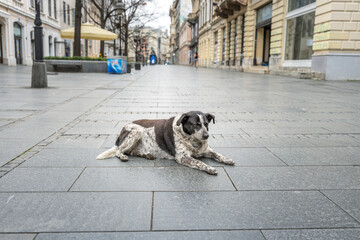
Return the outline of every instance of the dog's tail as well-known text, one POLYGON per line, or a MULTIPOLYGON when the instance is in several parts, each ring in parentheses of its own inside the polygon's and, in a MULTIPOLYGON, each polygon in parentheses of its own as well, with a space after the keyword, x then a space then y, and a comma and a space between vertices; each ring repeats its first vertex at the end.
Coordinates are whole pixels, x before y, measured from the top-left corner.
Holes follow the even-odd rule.
POLYGON ((117 146, 112 147, 111 149, 107 150, 104 152, 98 155, 96 159, 99 160, 105 159, 108 158, 114 157, 116 156, 117 146))

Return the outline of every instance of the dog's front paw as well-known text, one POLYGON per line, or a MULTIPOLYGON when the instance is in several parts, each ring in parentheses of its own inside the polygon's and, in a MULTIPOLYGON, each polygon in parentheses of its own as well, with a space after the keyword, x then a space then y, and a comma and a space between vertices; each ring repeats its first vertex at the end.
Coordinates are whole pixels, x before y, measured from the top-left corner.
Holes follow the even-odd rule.
POLYGON ((225 158, 223 162, 228 165, 233 165, 231 166, 235 165, 235 163, 232 159, 228 158, 225 158))
POLYGON ((212 167, 209 168, 205 171, 209 174, 213 175, 217 175, 218 173, 216 169, 212 167))

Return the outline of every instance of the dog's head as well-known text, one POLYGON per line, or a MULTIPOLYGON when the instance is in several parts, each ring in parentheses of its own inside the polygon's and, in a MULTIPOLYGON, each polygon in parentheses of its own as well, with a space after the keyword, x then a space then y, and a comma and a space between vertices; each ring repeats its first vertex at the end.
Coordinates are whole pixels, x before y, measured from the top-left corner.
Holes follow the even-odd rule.
POLYGON ((195 138, 201 141, 205 141, 207 140, 209 136, 208 131, 208 126, 211 121, 215 122, 215 116, 209 113, 205 113, 205 114, 199 111, 190 111, 192 112, 185 113, 181 115, 176 124, 179 126, 182 124, 182 128, 185 133, 189 135, 191 135, 195 138))

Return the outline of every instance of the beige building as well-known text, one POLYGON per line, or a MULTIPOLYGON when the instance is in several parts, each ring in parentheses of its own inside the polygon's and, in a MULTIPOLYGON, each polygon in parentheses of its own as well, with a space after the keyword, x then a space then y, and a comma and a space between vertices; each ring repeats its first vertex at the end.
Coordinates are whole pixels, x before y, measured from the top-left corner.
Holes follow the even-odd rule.
POLYGON ((199 62, 202 67, 218 67, 226 69, 236 69, 241 71, 287 75, 308 78, 318 78, 332 80, 360 80, 360 71, 357 67, 360 63, 360 2, 356 0, 341 1, 329 0, 306 0, 302 1, 294 0, 200 0, 199 37, 199 62))

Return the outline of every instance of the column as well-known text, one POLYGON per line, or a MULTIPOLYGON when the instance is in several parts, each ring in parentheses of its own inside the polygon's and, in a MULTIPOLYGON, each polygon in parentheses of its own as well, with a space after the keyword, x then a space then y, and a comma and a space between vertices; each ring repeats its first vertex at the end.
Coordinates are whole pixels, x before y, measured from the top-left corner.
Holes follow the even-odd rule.
POLYGON ((284 25, 286 20, 285 19, 285 7, 283 1, 284 0, 275 0, 274 2, 273 0, 272 22, 271 31, 270 50, 269 69, 277 69, 280 67, 281 61, 282 52, 283 44, 282 39, 283 39, 285 35, 283 32, 284 25))

